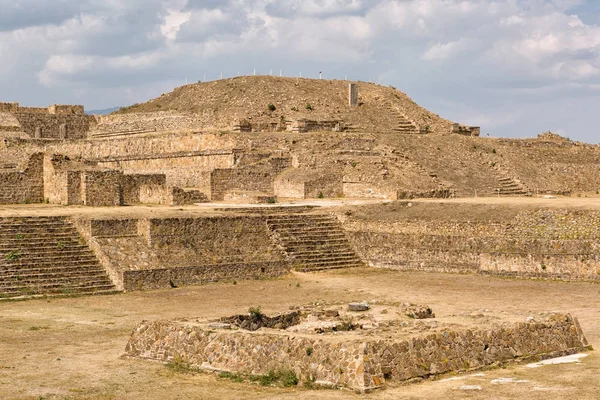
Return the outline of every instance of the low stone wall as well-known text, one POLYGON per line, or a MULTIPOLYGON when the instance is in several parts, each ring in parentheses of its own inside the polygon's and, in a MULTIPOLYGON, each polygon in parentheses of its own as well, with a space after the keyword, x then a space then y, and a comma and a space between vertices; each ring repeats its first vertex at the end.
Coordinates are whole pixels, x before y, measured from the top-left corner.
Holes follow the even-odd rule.
POLYGON ((278 277, 289 273, 291 266, 284 262, 248 262, 244 263, 221 264, 168 268, 159 268, 148 270, 129 270, 123 272, 123 289, 127 291, 160 289, 188 285, 195 285, 221 281, 260 279, 278 277))
POLYGON ((240 330, 213 330, 201 325, 175 321, 145 321, 135 328, 126 347, 126 356, 165 362, 180 360, 196 368, 227 371, 258 375, 282 369, 292 369, 301 380, 361 390, 377 388, 389 381, 400 381, 446 373, 472 370, 495 364, 574 353, 587 349, 588 344, 576 319, 568 315, 553 315, 546 320, 523 323, 507 323, 487 329, 448 328, 436 333, 418 335, 409 338, 386 339, 374 337, 363 337, 323 334, 300 334, 270 329, 251 332, 240 330))
POLYGON ((373 220, 365 221, 344 217, 344 226, 362 259, 374 266, 405 270, 414 270, 494 274, 498 275, 577 280, 600 280, 599 212, 595 211, 540 210, 520 212, 504 222, 467 222, 425 218, 378 221, 373 220))
POLYGON ((238 280, 280 276, 289 272, 291 267, 282 252, 271 239, 264 217, 238 216, 218 217, 214 216, 195 218, 111 219, 77 219, 76 224, 79 231, 87 240, 115 284, 121 290, 139 290, 198 284, 223 280, 238 280))
POLYGON ((81 189, 83 204, 89 206, 94 206, 98 207, 105 206, 117 206, 122 205, 122 199, 120 182, 122 178, 122 173, 118 171, 83 171, 81 174, 81 189))
MULTIPOLYGON (((142 188, 150 186, 155 187, 166 187, 166 176, 163 174, 124 174, 121 179, 121 188, 123 195, 123 204, 135 204, 142 203, 142 198, 147 201, 147 197, 141 193, 142 188)), ((158 199, 157 199, 157 204, 165 204, 158 199)))
POLYGON ((43 157, 43 153, 36 153, 31 156, 26 168, 22 171, 13 171, 0 173, 0 204, 38 203, 44 202, 43 157))

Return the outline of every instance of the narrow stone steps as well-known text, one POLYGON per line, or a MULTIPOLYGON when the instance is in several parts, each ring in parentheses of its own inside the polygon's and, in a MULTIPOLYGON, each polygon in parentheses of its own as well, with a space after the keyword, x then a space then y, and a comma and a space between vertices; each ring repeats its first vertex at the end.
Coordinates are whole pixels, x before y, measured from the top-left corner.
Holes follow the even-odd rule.
POLYGON ((34 296, 76 294, 101 294, 118 293, 113 284, 100 284, 83 286, 83 285, 72 286, 52 284, 49 285, 28 285, 16 286, 0 291, 0 299, 4 298, 19 297, 28 298, 34 296))
POLYGON ((0 268, 4 267, 21 266, 43 267, 48 266, 60 266, 68 264, 68 265, 75 266, 93 264, 99 265, 95 256, 88 256, 84 258, 76 258, 52 259, 46 260, 42 258, 31 260, 23 259, 25 260, 5 260, 0 264, 0 268))
POLYGON ((44 267, 36 266, 22 268, 24 267, 0 267, 0 271, 3 275, 2 278, 12 275, 35 274, 60 273, 68 274, 74 271, 83 272, 91 272, 89 273, 99 272, 104 273, 104 271, 98 268, 98 264, 91 264, 74 266, 70 265, 64 266, 44 267))
POLYGON ((111 282, 101 273, 91 274, 88 272, 74 272, 67 275, 54 273, 47 273, 12 275, 3 277, 3 280, 0 284, 0 290, 5 287, 12 287, 14 282, 24 285, 36 284, 42 280, 47 283, 60 283, 60 282, 72 284, 78 283, 101 282, 106 284, 111 282))
POLYGON ((51 236, 39 236, 29 237, 24 235, 23 237, 17 237, 18 234, 13 234, 0 236, 0 243, 4 243, 9 244, 22 242, 26 241, 29 243, 33 243, 64 242, 69 242, 73 243, 82 239, 78 236, 70 233, 64 232, 66 233, 58 233, 51 236))
POLYGON ((331 270, 349 268, 355 268, 365 266, 361 263, 347 263, 349 264, 331 265, 318 265, 320 264, 312 265, 304 265, 295 269, 301 272, 314 272, 327 270, 331 270))
POLYGON ((274 237, 279 243, 296 270, 303 271, 314 271, 328 269, 353 267, 363 264, 355 253, 337 219, 329 215, 280 215, 267 218, 267 227, 274 233, 274 237))
POLYGON ((65 292, 86 294, 100 292, 117 292, 106 272, 101 266, 93 251, 87 246, 73 225, 63 217, 33 218, 1 218, 0 223, 0 298, 60 294, 65 292))
POLYGON ((90 251, 90 248, 83 244, 71 245, 60 248, 55 244, 51 246, 32 246, 24 245, 20 246, 4 245, 0 244, 0 253, 6 253, 18 250, 22 254, 48 254, 52 255, 53 253, 58 252, 64 253, 68 252, 76 254, 77 252, 86 251, 90 251))
POLYGON ((324 262, 358 262, 361 260, 357 256, 343 257, 336 257, 332 256, 328 257, 322 256, 309 257, 305 258, 293 256, 294 260, 302 262, 304 264, 309 264, 313 262, 321 263, 324 262))

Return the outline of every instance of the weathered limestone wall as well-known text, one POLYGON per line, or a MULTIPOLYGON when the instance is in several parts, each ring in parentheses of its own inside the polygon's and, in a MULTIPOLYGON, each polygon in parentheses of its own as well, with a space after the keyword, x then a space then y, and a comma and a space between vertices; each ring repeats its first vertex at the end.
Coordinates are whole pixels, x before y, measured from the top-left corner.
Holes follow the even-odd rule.
POLYGON ((124 204, 135 204, 142 203, 142 198, 146 204, 150 203, 159 204, 166 204, 168 199, 162 199, 158 198, 151 202, 147 195, 143 193, 143 189, 150 187, 162 187, 166 189, 166 176, 163 174, 124 174, 121 178, 120 184, 123 195, 123 199, 122 200, 124 204))
POLYGON ((117 206, 122 205, 122 196, 120 183, 122 178, 122 173, 118 171, 83 171, 81 174, 81 196, 84 205, 97 207, 108 206, 117 206))
POLYGON ((121 290, 142 290, 194 284, 234 279, 253 279, 278 276, 288 273, 291 267, 275 243, 271 240, 265 217, 233 217, 224 217, 90 220, 80 219, 76 221, 80 233, 85 236, 115 283, 121 290))
POLYGON ((84 114, 84 107, 79 105, 52 105, 47 108, 29 107, 22 107, 17 103, 0 103, 0 130, 9 131, 13 131, 17 130, 23 131, 32 137, 43 138, 64 139, 68 138, 73 139, 78 139, 85 138, 89 129, 90 123, 90 117, 84 114), (11 118, 7 116, 1 117, 6 113, 10 114, 11 118), (5 123, 8 120, 9 124, 5 123))
POLYGON ((498 275, 585 280, 600 280, 600 246, 598 242, 600 235, 600 212, 590 211, 538 210, 518 213, 516 217, 501 223, 428 220, 362 221, 350 218, 346 219, 344 225, 362 258, 377 266, 397 269, 484 273, 498 275))
POLYGON ((129 114, 99 115, 93 116, 94 122, 90 134, 92 137, 105 135, 108 137, 117 134, 123 135, 147 132, 167 132, 190 131, 199 131, 203 129, 202 123, 192 116, 179 114, 172 112, 155 112, 153 113, 135 113, 129 114))
POLYGON ((26 168, 22 171, 16 170, 0 173, 0 204, 6 204, 31 203, 41 203, 44 199, 44 192, 43 169, 44 164, 42 153, 35 153, 30 158, 26 168))
POLYGON ((108 168, 121 169, 127 174, 164 174, 170 186, 197 188, 207 193, 210 191, 210 171, 216 168, 232 168, 236 159, 233 152, 216 152, 212 154, 208 152, 191 152, 189 153, 159 154, 157 153, 144 156, 126 156, 100 160, 97 165, 108 168))
POLYGON ((365 386, 377 386, 386 380, 386 376, 398 381, 450 372, 478 369, 496 363, 513 361, 538 355, 571 354, 585 349, 588 345, 578 321, 570 315, 557 314, 550 317, 548 321, 515 323, 511 325, 497 326, 489 330, 467 330, 456 332, 441 332, 399 343, 388 340, 381 340, 369 343, 364 355, 365 386))
POLYGON ((285 368, 292 369, 301 380, 365 390, 382 386, 388 381, 399 381, 451 372, 471 370, 502 362, 514 362, 533 357, 575 353, 586 349, 588 344, 576 319, 568 315, 552 315, 547 321, 506 324, 484 330, 459 328, 410 338, 386 339, 350 337, 344 340, 343 336, 295 334, 274 330, 245 331, 209 330, 202 326, 173 321, 144 321, 134 330, 126 347, 126 356, 168 362, 177 359, 201 369, 230 371, 258 375, 285 368))
POLYGON ((291 157, 273 157, 258 163, 239 168, 217 169, 213 170, 210 176, 210 186, 211 200, 224 200, 228 193, 245 192, 259 193, 271 195, 274 194, 274 183, 279 173, 292 166, 292 161, 291 157))

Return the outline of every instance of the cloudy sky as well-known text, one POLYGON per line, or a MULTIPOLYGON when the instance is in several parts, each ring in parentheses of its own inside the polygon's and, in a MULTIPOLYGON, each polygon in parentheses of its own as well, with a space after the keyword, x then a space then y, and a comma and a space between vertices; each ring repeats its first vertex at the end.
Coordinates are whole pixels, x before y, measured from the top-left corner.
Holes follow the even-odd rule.
POLYGON ((83 103, 89 110, 142 102, 187 82, 246 74, 282 73, 287 76, 317 77, 322 70, 325 78, 368 80, 400 88, 421 104, 444 117, 467 124, 482 126, 483 133, 493 136, 531 137, 548 129, 574 139, 598 143, 596 118, 600 113, 600 1, 592 0, 171 0, 0 0, 0 101, 18 101, 24 105, 43 106, 53 103, 83 103))

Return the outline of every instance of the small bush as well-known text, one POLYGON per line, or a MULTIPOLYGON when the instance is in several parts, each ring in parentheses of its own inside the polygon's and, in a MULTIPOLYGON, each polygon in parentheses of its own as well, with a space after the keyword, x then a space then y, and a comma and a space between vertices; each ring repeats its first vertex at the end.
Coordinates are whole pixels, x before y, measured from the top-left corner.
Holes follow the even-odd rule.
POLYGON ((498 153, 497 152, 495 148, 492 150, 493 155, 494 154, 498 153))
POLYGON ((297 112, 298 110, 298 108, 294 106, 291 108, 291 111, 297 112))
POLYGON ((248 313, 252 321, 259 321, 265 318, 265 314, 261 312, 260 306, 256 306, 258 307, 251 307, 248 309, 248 313))
POLYGON ((324 197, 324 196, 323 192, 319 192, 317 197, 320 199, 323 199, 324 197))
POLYGON ((543 263, 541 263, 541 268, 544 272, 547 268, 547 266, 543 263))
POLYGON ((16 234, 15 238, 18 240, 22 240, 24 239, 24 235, 22 234, 16 234))
POLYGON ((18 260, 21 257, 21 253, 14 251, 9 251, 5 256, 5 260, 10 261, 18 260))
POLYGON ((314 110, 313 109, 312 105, 308 103, 308 104, 305 105, 306 110, 310 111, 314 110))
POLYGON ((310 357, 313 353, 313 348, 311 347, 307 347, 306 350, 306 355, 310 357))
POLYGON ((251 376, 249 380, 257 382, 261 385, 264 386, 280 385, 284 387, 289 387, 296 386, 299 380, 293 370, 285 369, 276 371, 270 370, 267 374, 255 376, 251 376))
POLYGON ((276 106, 273 104, 268 104, 268 110, 270 111, 274 111, 276 110, 276 106))
POLYGON ((241 375, 237 373, 227 372, 222 372, 217 376, 220 378, 226 379, 230 379, 234 382, 242 382, 245 380, 244 379, 241 375))
POLYGON ((189 363, 184 361, 182 357, 178 355, 176 355, 173 360, 167 363, 166 366, 173 371, 179 373, 185 373, 198 372, 192 368, 191 367, 189 363))
POLYGON ((274 204, 276 203, 276 199, 274 197, 270 197, 267 199, 267 203, 270 204, 274 204))
POLYGON ((357 166, 357 162, 353 161, 349 164, 354 168, 357 166))

